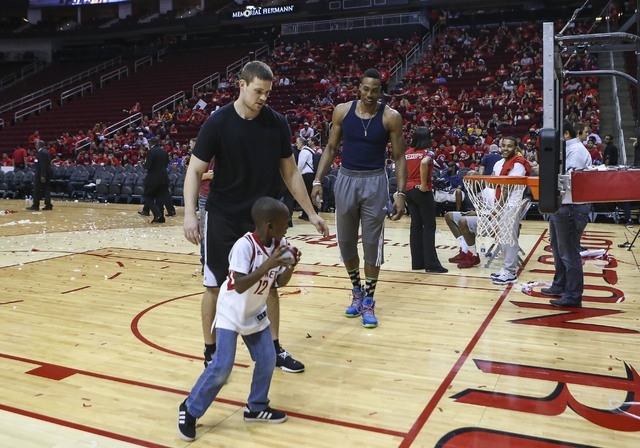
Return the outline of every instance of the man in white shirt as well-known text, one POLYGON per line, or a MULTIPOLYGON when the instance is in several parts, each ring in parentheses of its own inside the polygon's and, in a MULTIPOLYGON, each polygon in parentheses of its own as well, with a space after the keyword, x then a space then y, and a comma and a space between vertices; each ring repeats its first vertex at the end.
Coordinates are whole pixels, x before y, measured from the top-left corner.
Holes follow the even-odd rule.
MULTIPOLYGON (((296 140, 296 146, 299 151, 297 166, 304 181, 308 194, 310 194, 312 189, 312 185, 315 175, 313 164, 313 156, 314 152, 308 145, 307 139, 299 136, 296 140)), ((298 219, 300 219, 308 221, 309 219, 304 209, 298 219)))
MULTIPOLYGON (((589 220, 588 215, 591 209, 591 205, 587 203, 573 203, 572 194, 570 188, 563 197, 561 205, 556 213, 550 216, 549 225, 549 231, 555 271, 552 285, 548 288, 542 288, 541 292, 546 295, 560 297, 550 301, 551 305, 562 307, 581 307, 584 286, 583 267, 580 252, 580 240, 583 232, 589 220)), ((563 136, 566 142, 565 159, 565 169, 567 174, 574 170, 586 168, 592 164, 591 157, 583 142, 587 139, 591 131, 590 127, 584 123, 573 124, 565 122, 563 128, 563 136)))
MULTIPOLYGON (((518 147, 516 137, 507 136, 502 139, 500 148, 502 159, 496 162, 493 169, 493 175, 504 176, 528 176, 530 173, 530 164, 524 157, 518 154, 518 147)), ((519 214, 515 220, 513 228, 513 244, 500 244, 500 249, 504 257, 504 266, 498 273, 490 274, 494 284, 503 285, 516 283, 518 280, 516 273, 518 265, 518 253, 519 249, 518 234, 520 219, 519 214)), ((513 201, 520 205, 522 201, 522 193, 518 191, 513 192, 518 196, 508 197, 506 189, 497 194, 496 201, 513 201)))
POLYGON ((299 133, 300 137, 301 137, 308 140, 314 136, 314 129, 310 127, 309 123, 305 121, 302 129, 300 129, 299 133))

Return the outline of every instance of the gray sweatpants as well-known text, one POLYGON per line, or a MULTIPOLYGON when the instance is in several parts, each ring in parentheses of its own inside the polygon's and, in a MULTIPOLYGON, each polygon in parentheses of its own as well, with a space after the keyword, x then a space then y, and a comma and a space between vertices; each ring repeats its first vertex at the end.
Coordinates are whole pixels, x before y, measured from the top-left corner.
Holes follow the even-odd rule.
POLYGON ((389 184, 385 168, 371 171, 354 171, 341 167, 337 176, 334 188, 335 200, 336 233, 342 261, 348 261, 358 256, 359 229, 362 224, 362 239, 364 258, 365 262, 374 266, 379 266, 383 263, 384 221, 390 210, 389 184))

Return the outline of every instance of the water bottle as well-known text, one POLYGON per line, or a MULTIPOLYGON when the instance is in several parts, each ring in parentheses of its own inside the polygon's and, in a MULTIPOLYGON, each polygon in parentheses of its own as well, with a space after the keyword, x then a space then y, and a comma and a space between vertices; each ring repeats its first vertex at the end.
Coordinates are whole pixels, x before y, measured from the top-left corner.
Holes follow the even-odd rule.
POLYGON ((486 248, 484 243, 481 244, 480 253, 481 257, 483 260, 486 256, 486 248))

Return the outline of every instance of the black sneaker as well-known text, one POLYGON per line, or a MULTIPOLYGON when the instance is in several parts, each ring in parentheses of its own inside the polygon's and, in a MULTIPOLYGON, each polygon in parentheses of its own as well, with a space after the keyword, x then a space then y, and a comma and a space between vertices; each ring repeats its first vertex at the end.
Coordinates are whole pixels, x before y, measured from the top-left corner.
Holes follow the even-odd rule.
POLYGON ((550 303, 555 306, 560 307, 573 307, 578 308, 582 307, 582 301, 581 299, 573 300, 566 298, 560 298, 562 299, 558 299, 550 300, 550 303))
POLYGON ((543 295, 550 296, 556 296, 561 297, 563 294, 563 292, 554 290, 551 288, 541 288, 541 292, 543 295))
POLYGON ((43 210, 53 210, 53 207, 50 203, 49 205, 45 205, 42 209, 43 210))
POLYGON ((302 363, 296 360, 286 351, 281 347, 277 350, 276 367, 281 368, 284 372, 295 373, 300 373, 304 371, 305 367, 302 363))
POLYGON ((183 400, 179 407, 178 425, 177 427, 179 436, 183 440, 188 442, 193 441, 196 437, 196 418, 191 415, 187 410, 186 404, 183 400))
MULTIPOLYGON (((269 407, 261 411, 253 412, 249 410, 248 406, 245 406, 244 411, 244 422, 249 422, 280 423, 285 422, 288 418, 287 414, 281 411, 273 409, 269 407)), ((194 437, 195 435, 195 427, 194 429, 194 437)))

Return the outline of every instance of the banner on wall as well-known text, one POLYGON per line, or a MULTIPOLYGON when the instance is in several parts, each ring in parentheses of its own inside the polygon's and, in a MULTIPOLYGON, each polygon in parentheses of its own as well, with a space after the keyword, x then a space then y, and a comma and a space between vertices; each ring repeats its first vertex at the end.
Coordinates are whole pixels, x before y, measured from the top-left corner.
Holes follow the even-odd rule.
POLYGON ((288 5, 268 6, 262 7, 258 6, 248 5, 243 10, 233 11, 230 14, 230 18, 234 20, 248 19, 252 18, 271 17, 279 15, 286 15, 298 12, 296 9, 296 5, 288 5))

